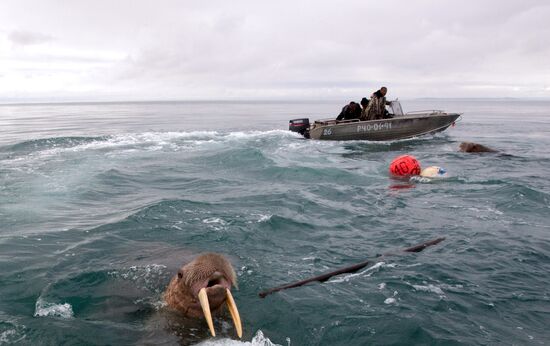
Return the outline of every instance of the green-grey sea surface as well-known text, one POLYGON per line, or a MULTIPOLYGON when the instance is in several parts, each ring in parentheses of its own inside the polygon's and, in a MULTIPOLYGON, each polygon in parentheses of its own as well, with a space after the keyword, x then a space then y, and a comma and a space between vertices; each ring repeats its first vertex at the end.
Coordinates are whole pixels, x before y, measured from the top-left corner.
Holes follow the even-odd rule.
POLYGON ((441 134, 394 142, 339 142, 307 140, 287 131, 288 119, 334 117, 346 101, 338 102, 198 102, 0 105, 0 344, 39 345, 126 345, 130 344, 289 345, 544 345, 550 341, 550 102, 522 100, 404 100, 404 110, 440 109, 464 113, 461 121, 441 134), (202 251, 224 252, 232 261, 238 274, 239 290, 234 293, 244 324, 243 340, 238 342, 227 314, 216 318, 217 338, 210 338, 205 322, 174 316, 163 307, 161 293, 180 265, 202 251), (401 154, 415 155, 423 166, 438 165, 448 170, 448 178, 404 183, 388 177, 390 160, 401 154), (362 261, 372 257, 374 267, 259 298, 259 291, 362 261), (438 237, 446 237, 442 243, 419 252, 376 258, 377 254, 393 251, 438 237), (473 141, 498 149, 500 153, 472 154, 457 152, 461 141, 473 141))

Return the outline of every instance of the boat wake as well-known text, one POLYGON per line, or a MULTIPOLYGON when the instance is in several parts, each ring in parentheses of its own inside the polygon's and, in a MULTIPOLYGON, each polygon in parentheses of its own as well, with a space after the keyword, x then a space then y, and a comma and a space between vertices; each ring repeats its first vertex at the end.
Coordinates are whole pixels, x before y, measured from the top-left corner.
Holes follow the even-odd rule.
POLYGON ((116 135, 89 137, 55 137, 30 140, 0 147, 0 153, 8 154, 11 159, 20 156, 42 154, 42 156, 49 156, 66 152, 77 152, 115 149, 124 150, 176 150, 206 144, 226 144, 242 142, 267 140, 274 139, 295 138, 300 136, 288 131, 280 130, 269 130, 269 131, 229 132, 207 131, 173 132, 155 132, 129 133, 116 135))

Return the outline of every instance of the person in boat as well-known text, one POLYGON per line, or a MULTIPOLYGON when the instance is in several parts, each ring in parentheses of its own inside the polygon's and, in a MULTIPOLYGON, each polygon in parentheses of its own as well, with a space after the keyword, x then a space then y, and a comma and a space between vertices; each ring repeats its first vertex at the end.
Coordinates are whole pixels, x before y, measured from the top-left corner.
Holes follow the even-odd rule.
POLYGON ((387 87, 382 87, 374 93, 372 95, 366 110, 366 115, 365 120, 373 120, 382 119, 387 117, 385 106, 391 104, 386 99, 385 95, 387 94, 387 87))
POLYGON ((362 108, 360 120, 364 121, 365 120, 367 119, 367 109, 369 102, 367 98, 365 97, 363 97, 360 103, 362 108))
POLYGON ((347 120, 356 119, 360 118, 361 114, 361 109, 359 105, 355 102, 351 101, 348 105, 344 106, 341 112, 337 117, 336 120, 347 120))

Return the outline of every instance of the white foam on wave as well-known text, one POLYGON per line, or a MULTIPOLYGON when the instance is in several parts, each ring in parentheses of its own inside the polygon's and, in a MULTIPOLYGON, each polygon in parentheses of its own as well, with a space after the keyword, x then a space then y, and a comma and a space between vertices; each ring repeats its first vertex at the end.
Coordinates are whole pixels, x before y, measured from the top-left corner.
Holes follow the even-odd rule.
MULTIPOLYGON (((269 221, 272 217, 274 215, 270 214, 252 213, 251 216, 257 217, 257 221, 255 222, 260 223, 269 221)), ((247 223, 251 223, 254 221, 250 221, 247 223)))
POLYGON ((290 138, 297 137, 301 137, 301 136, 293 132, 285 130, 267 130, 265 131, 251 131, 241 132, 243 131, 230 132, 224 135, 220 135, 223 137, 240 139, 244 139, 251 138, 251 139, 262 138, 268 136, 285 137, 290 138))
POLYGON ((398 301, 395 298, 391 297, 386 299, 385 299, 384 303, 387 304, 394 304, 398 301))
POLYGON ((262 215, 258 221, 259 222, 265 222, 271 219, 272 215, 262 215))
MULTIPOLYGON (((157 151, 166 149, 174 151, 182 149, 210 143, 222 143, 235 140, 240 141, 250 139, 254 140, 259 138, 270 137, 282 137, 291 138, 297 136, 293 132, 282 130, 270 130, 266 131, 231 132, 205 131, 173 132, 155 132, 129 133, 102 137, 82 143, 76 143, 73 145, 65 145, 61 144, 51 147, 39 149, 24 158, 25 162, 34 157, 44 158, 56 156, 64 153, 111 149, 119 149, 119 152, 131 152, 136 150, 157 151)), ((11 159, 11 161, 23 159, 17 157, 11 159)))
POLYGON ((118 270, 109 271, 107 274, 113 277, 134 282, 138 288, 152 291, 156 293, 161 293, 163 289, 163 285, 166 275, 166 266, 161 264, 150 264, 143 266, 132 266, 118 270))
POLYGON ((58 304, 54 303, 46 302, 40 297, 37 301, 35 306, 35 310, 34 317, 59 317, 67 319, 72 318, 74 314, 72 307, 69 303, 58 304))
POLYGON ((473 212, 473 216, 477 218, 482 220, 486 220, 491 219, 491 220, 500 219, 501 216, 505 215, 505 213, 495 208, 487 207, 483 208, 479 208, 463 205, 449 205, 448 208, 454 209, 467 210, 473 212))
POLYGON ((215 231, 221 231, 225 230, 228 223, 224 220, 220 218, 216 217, 212 217, 210 218, 202 219, 202 223, 206 224, 210 228, 214 230, 215 231))
POLYGON ((11 345, 17 343, 26 338, 26 329, 25 325, 20 324, 15 321, 5 317, 0 310, 0 345, 7 344, 11 345))
POLYGON ((51 149, 52 154, 61 151, 72 151, 77 152, 91 150, 98 150, 112 148, 132 148, 136 146, 154 151, 160 150, 178 140, 189 140, 195 144, 199 144, 204 141, 209 142, 219 136, 218 132, 212 131, 194 131, 190 132, 155 132, 133 133, 109 136, 106 140, 100 139, 86 143, 67 148, 59 148, 51 149))
POLYGON ((168 305, 164 299, 163 300, 160 296, 156 296, 154 297, 146 297, 138 299, 133 302, 136 305, 146 305, 152 307, 154 310, 159 311, 164 308, 168 306, 168 305))
POLYGON ((498 215, 504 215, 504 213, 498 210, 490 208, 489 206, 487 209, 487 211, 494 213, 498 215))
POLYGON ((20 341, 25 338, 25 335, 19 335, 18 331, 15 329, 9 329, 0 333, 0 345, 5 344, 14 344, 20 341))
POLYGON ((10 342, 10 341, 16 333, 16 330, 14 329, 10 329, 5 331, 4 330, 1 334, 0 332, 0 344, 6 343, 10 342))
POLYGON ((422 183, 429 183, 433 181, 433 178, 424 177, 420 176, 413 176, 409 178, 409 181, 413 182, 422 183))
POLYGON ((445 295, 443 291, 440 287, 437 286, 432 284, 427 284, 429 285, 412 285, 413 288, 418 291, 429 292, 437 294, 441 297, 444 297, 445 295))
POLYGON ((218 224, 225 225, 226 223, 223 219, 215 217, 213 217, 211 218, 203 219, 202 222, 206 224, 218 224))
MULTIPOLYGON (((240 346, 244 345, 249 346, 283 346, 278 344, 273 343, 269 338, 265 337, 262 331, 258 330, 256 334, 251 341, 240 341, 226 338, 222 339, 206 340, 196 345, 199 346, 240 346)), ((287 346, 290 346, 290 340, 291 339, 287 338, 287 346)))

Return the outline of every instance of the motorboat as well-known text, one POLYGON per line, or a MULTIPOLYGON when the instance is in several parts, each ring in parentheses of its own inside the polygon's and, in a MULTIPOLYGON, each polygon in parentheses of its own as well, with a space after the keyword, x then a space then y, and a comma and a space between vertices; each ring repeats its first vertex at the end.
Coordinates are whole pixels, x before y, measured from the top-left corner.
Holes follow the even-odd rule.
POLYGON ((454 124, 461 117, 462 113, 448 113, 441 110, 430 110, 416 111, 404 113, 399 100, 390 101, 388 116, 383 119, 363 121, 356 119, 339 121, 334 119, 326 119, 316 120, 312 123, 309 122, 309 118, 294 119, 289 121, 289 130, 300 134, 307 138, 322 140, 358 140, 383 141, 405 139, 443 131, 454 124))

